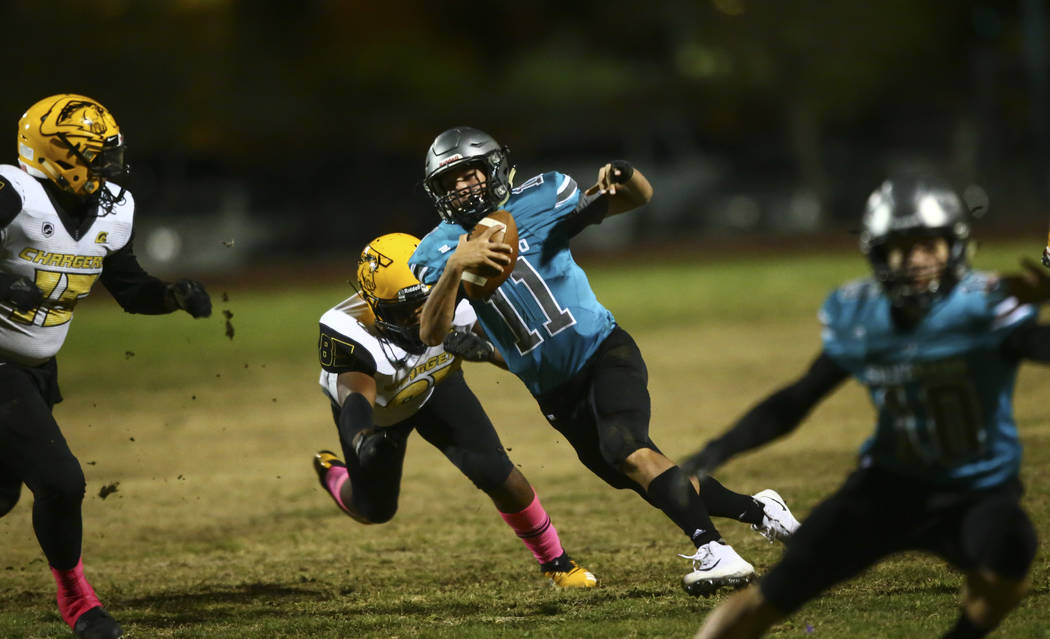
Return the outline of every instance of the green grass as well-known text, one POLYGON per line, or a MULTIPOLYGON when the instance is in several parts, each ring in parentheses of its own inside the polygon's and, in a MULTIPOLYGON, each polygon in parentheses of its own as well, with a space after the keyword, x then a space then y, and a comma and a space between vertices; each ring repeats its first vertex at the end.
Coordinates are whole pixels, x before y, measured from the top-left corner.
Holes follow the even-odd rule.
MULTIPOLYGON (((512 457, 537 489, 569 550, 601 578, 601 589, 571 594, 548 589, 529 555, 478 491, 417 436, 410 440, 398 516, 383 526, 360 526, 340 514, 317 485, 309 462, 315 449, 338 446, 328 407, 316 384, 316 324, 319 314, 349 293, 344 282, 332 280, 286 290, 233 285, 214 291, 217 313, 210 319, 126 316, 100 291, 80 308, 59 362, 65 400, 54 412, 87 475, 84 554, 87 571, 101 596, 133 637, 468 637, 689 637, 720 598, 691 599, 678 588, 688 543, 671 523, 632 494, 610 490, 578 464, 572 451, 544 421, 520 382, 490 368, 468 366, 467 375, 492 416, 512 457), (233 312, 234 340, 224 337, 223 309, 233 312), (102 500, 99 489, 117 482, 117 491, 102 500)), ((650 367, 654 440, 672 457, 684 456, 721 430, 758 398, 800 372, 820 346, 815 312, 831 286, 868 272, 860 256, 853 251, 592 265, 588 270, 599 297, 638 340, 650 367)), ((775 637, 930 637, 942 633, 957 616, 959 578, 936 559, 905 554, 816 600, 770 633, 775 637)), ((823 404, 794 436, 727 464, 719 476, 729 487, 749 492, 775 486, 802 516, 842 481, 873 418, 861 388, 852 383, 823 404)), ((28 492, 14 511, 0 521, 0 637, 69 637, 55 610, 51 578, 32 533, 28 492)), ((1050 414, 1045 368, 1023 367, 1015 404, 1026 447, 1026 506, 1044 538, 1050 528, 1050 414)), ((1002 637, 1050 637, 1050 562, 1041 550, 1033 570, 1034 590, 999 632, 1002 637)), ((781 552, 737 522, 724 522, 720 530, 762 572, 775 562, 781 552)), ((1013 268, 1017 255, 1034 249, 1029 243, 988 246, 975 260, 981 268, 1013 268)))

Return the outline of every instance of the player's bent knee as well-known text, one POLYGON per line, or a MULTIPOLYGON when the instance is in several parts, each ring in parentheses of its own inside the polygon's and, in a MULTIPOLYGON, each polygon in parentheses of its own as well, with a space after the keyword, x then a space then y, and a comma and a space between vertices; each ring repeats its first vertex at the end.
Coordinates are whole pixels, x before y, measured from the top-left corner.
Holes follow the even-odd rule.
POLYGON ((641 450, 647 450, 655 452, 655 446, 649 438, 640 438, 628 428, 613 426, 609 426, 600 433, 599 451, 604 461, 611 466, 621 468, 631 465, 630 457, 641 450))
POLYGON ((1026 578, 1018 580, 999 576, 992 573, 975 571, 967 574, 965 607, 970 618, 981 627, 994 628, 1014 609, 1027 593, 1031 585, 1030 579, 1026 578))
POLYGON ((508 457, 504 455, 475 455, 465 456, 455 462, 460 471, 480 490, 488 494, 501 490, 514 468, 508 457))
POLYGON ((1036 531, 1027 515, 1015 503, 1012 508, 989 509, 983 513, 995 525, 990 527, 981 535, 976 535, 970 539, 970 550, 981 573, 995 575, 1002 579, 1017 582, 1023 581, 1028 574, 1036 553, 1038 544, 1036 531))
POLYGON ((82 502, 86 489, 86 483, 84 475, 78 461, 74 457, 48 465, 41 475, 26 482, 34 494, 34 500, 39 501, 74 502, 82 502))
POLYGON ((397 505, 390 506, 384 505, 366 505, 354 504, 351 508, 356 515, 355 519, 366 524, 381 524, 386 523, 392 520, 396 514, 397 510, 397 505))

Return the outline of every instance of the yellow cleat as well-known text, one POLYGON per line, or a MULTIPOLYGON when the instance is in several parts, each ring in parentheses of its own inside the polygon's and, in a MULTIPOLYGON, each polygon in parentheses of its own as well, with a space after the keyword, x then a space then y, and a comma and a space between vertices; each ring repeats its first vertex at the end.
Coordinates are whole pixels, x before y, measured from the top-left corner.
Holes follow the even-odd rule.
POLYGON ((322 450, 315 454, 313 461, 313 466, 322 487, 327 491, 328 489, 325 478, 329 469, 334 466, 345 467, 345 464, 332 451, 326 450, 322 450))
POLYGON ((593 573, 578 565, 575 560, 570 560, 571 568, 565 571, 552 571, 544 572, 544 575, 550 579, 554 587, 566 589, 569 588, 592 588, 597 586, 597 580, 593 573))

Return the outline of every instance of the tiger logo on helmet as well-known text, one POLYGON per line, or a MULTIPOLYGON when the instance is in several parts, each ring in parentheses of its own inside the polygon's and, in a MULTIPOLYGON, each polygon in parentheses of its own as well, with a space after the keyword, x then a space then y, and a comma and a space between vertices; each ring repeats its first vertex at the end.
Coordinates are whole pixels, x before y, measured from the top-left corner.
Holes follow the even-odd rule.
POLYGON ((34 177, 47 179, 63 190, 82 198, 96 197, 107 211, 123 197, 123 187, 115 196, 104 186, 107 180, 112 180, 128 173, 123 135, 114 117, 104 106, 94 99, 79 94, 58 94, 42 99, 27 109, 18 122, 18 158, 20 166, 34 177))
POLYGON ((427 348, 419 336, 419 324, 418 311, 429 295, 430 287, 419 282, 409 269, 408 261, 421 240, 411 235, 402 233, 392 233, 375 238, 364 249, 360 255, 357 266, 357 284, 360 295, 369 306, 375 318, 375 327, 381 335, 409 353, 421 353, 427 348))

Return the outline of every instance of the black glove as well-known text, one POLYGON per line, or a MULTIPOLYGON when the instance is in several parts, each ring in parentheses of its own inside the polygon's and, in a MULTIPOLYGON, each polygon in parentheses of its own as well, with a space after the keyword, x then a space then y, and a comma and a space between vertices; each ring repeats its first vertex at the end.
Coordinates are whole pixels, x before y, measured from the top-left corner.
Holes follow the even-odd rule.
POLYGON ((695 476, 700 479, 710 474, 726 460, 725 455, 721 452, 721 448, 716 442, 709 442, 702 450, 684 459, 678 466, 688 475, 695 476))
POLYGON ((490 361, 494 352, 494 346, 487 340, 470 331, 454 330, 445 337, 443 344, 445 350, 468 361, 479 362, 490 361))
POLYGON ((33 281, 24 276, 7 273, 0 273, 0 299, 20 312, 26 312, 40 305, 44 299, 43 292, 37 287, 33 281))
POLYGON ((168 290, 177 307, 185 311, 195 318, 206 317, 210 316, 212 308, 210 297, 201 283, 194 280, 182 279, 168 286, 168 290))

